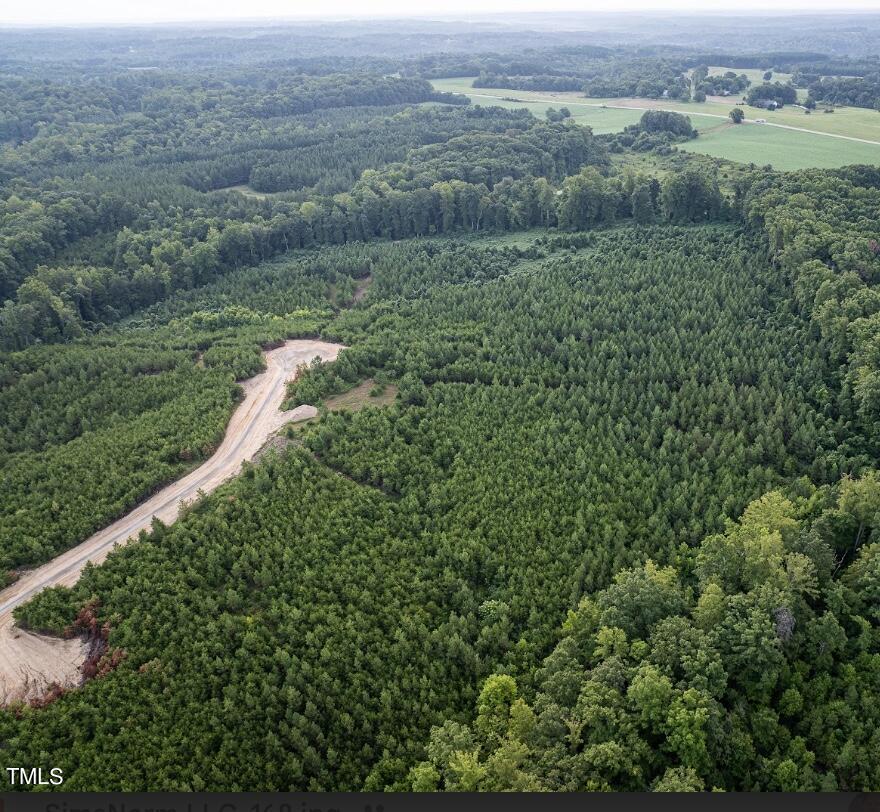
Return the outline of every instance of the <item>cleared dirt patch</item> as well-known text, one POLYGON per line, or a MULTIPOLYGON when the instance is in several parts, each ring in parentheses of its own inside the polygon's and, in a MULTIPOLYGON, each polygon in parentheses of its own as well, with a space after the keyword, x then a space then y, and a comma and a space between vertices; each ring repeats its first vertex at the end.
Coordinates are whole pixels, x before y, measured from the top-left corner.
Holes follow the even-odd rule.
POLYGON ((125 516, 79 545, 38 568, 24 574, 12 585, 0 592, 0 703, 39 696, 52 684, 68 687, 81 682, 80 668, 86 656, 85 644, 80 640, 65 640, 35 635, 13 626, 13 610, 47 587, 75 584, 86 562, 101 563, 117 544, 124 544, 142 530, 149 529, 154 516, 167 525, 176 520, 181 502, 189 502, 197 498, 200 491, 209 492, 237 473, 243 461, 252 459, 269 437, 290 421, 314 414, 313 406, 302 406, 284 413, 279 409, 285 398, 287 382, 295 376, 299 367, 318 357, 325 361, 334 361, 344 346, 320 341, 294 340, 266 353, 267 370, 244 383, 245 397, 233 414, 220 447, 210 459, 179 480, 167 486, 125 516))
POLYGON ((355 292, 352 300, 356 303, 361 301, 366 295, 368 289, 372 281, 372 276, 368 276, 365 278, 357 281, 355 292))
POLYGON ((254 456, 252 461, 256 463, 273 451, 281 452, 294 442, 286 429, 293 426, 295 424, 310 421, 318 415, 318 411, 315 407, 306 405, 295 408, 295 417, 285 425, 284 429, 272 435, 254 456))

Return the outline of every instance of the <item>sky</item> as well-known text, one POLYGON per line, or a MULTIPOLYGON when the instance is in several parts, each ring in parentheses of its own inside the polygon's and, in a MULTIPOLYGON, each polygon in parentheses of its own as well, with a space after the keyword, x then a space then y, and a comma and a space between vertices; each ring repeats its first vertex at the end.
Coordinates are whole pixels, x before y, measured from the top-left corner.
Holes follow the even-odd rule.
MULTIPOLYGON (((106 23, 137 23, 191 21, 256 20, 262 19, 402 16, 460 16, 492 13, 542 11, 690 11, 704 12, 713 5, 703 0, 557 0, 421 0, 415 4, 410 0, 323 0, 317 3, 306 0, 73 0, 4 0, 0 5, 0 24, 83 25, 106 23)), ((805 11, 880 11, 880 0, 742 0, 723 9, 729 13, 805 11)))

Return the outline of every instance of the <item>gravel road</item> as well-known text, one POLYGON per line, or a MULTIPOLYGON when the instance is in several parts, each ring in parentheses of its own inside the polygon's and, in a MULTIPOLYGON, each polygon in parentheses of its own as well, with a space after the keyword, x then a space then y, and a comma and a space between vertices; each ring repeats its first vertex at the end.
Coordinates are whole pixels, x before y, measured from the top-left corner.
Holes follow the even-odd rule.
POLYGON ((86 562, 101 563, 116 545, 124 543, 151 525, 154 516, 169 525, 177 518, 180 503, 195 500, 200 490, 208 493, 237 473, 243 461, 251 459, 271 435, 289 421, 314 416, 314 406, 303 406, 284 412, 280 411, 286 392, 286 383, 295 376, 297 368, 317 357, 329 362, 335 359, 344 346, 313 340, 294 340, 266 353, 267 371, 243 383, 245 398, 233 414, 220 447, 207 461, 184 477, 167 486, 126 515, 77 546, 38 568, 26 573, 14 584, 0 593, 0 702, 36 696, 52 683, 68 686, 77 684, 80 679, 79 668, 85 657, 85 644, 80 639, 64 640, 25 632, 13 625, 12 611, 46 587, 75 584, 86 562))

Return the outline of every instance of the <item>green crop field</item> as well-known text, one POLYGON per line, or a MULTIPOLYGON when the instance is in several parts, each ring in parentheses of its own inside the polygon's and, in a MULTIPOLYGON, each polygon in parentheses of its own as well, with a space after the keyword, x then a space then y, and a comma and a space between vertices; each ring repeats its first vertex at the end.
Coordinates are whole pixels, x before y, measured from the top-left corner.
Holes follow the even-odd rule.
POLYGON ((736 125, 724 124, 702 131, 698 139, 678 145, 681 149, 744 163, 754 163, 762 166, 768 164, 779 170, 792 170, 809 167, 832 168, 855 163, 880 163, 880 146, 848 141, 815 134, 753 124, 736 125))
POLYGON ((784 170, 812 167, 830 168, 855 163, 880 163, 880 113, 863 108, 843 107, 828 115, 818 110, 807 116, 801 107, 791 106, 772 112, 745 107, 748 118, 765 118, 768 123, 802 128, 813 132, 802 132, 764 125, 748 124, 738 127, 726 126, 727 116, 735 100, 711 101, 700 104, 660 100, 615 98, 611 99, 589 98, 574 92, 541 92, 499 89, 472 88, 472 78, 434 80, 436 89, 468 95, 474 104, 525 107, 537 116, 543 116, 548 107, 569 107, 576 122, 591 126, 596 133, 615 132, 638 120, 645 109, 657 108, 677 111, 690 116, 701 137, 684 145, 684 149, 744 163, 769 164, 784 170), (829 134, 878 142, 874 144, 828 137, 829 134))
POLYGON ((828 133, 880 142, 880 113, 871 109, 855 107, 836 107, 834 113, 824 113, 821 107, 807 115, 803 109, 795 106, 787 106, 778 111, 761 111, 745 108, 748 118, 763 117, 769 122, 798 127, 822 133, 828 133))
POLYGON ((596 133, 617 132, 628 124, 636 123, 645 109, 657 107, 679 110, 694 116, 694 127, 714 126, 718 120, 727 116, 731 105, 726 102, 722 103, 690 104, 645 99, 607 98, 588 98, 577 92, 529 91, 472 87, 472 78, 433 80, 432 84, 438 90, 466 95, 476 104, 500 106, 508 108, 525 107, 538 116, 543 116, 548 108, 567 106, 578 123, 591 125, 596 133))

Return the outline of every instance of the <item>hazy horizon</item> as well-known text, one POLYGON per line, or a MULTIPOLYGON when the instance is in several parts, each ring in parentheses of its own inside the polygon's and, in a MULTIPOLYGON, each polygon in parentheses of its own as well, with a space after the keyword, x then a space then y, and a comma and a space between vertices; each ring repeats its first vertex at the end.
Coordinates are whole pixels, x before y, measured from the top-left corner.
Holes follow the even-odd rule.
POLYGON ((338 21, 344 19, 401 18, 467 19, 507 14, 544 16, 554 14, 580 14, 585 17, 620 14, 662 14, 722 17, 815 14, 880 13, 877 0, 847 0, 845 6, 830 7, 827 0, 775 0, 762 4, 750 1, 740 8, 720 10, 706 9, 702 0, 603 0, 584 10, 582 1, 558 0, 549 9, 532 0, 427 0, 414 12, 412 5, 401 0, 380 0, 369 4, 369 12, 355 0, 328 0, 320 6, 320 12, 305 10, 283 0, 256 0, 244 6, 234 0, 188 0, 181 2, 158 0, 149 4, 124 5, 110 0, 93 0, 73 7, 58 0, 37 0, 24 6, 6 8, 0 11, 0 26, 81 26, 246 23, 338 21))

